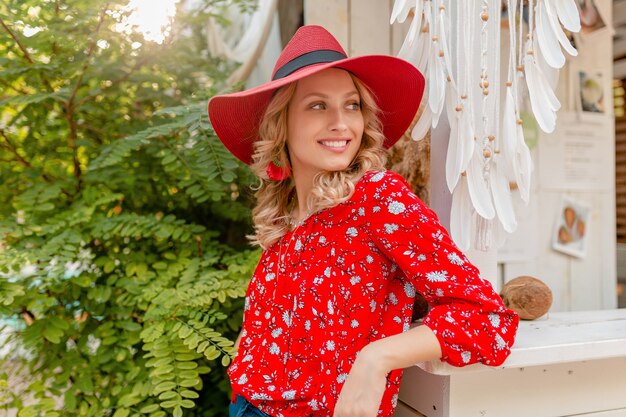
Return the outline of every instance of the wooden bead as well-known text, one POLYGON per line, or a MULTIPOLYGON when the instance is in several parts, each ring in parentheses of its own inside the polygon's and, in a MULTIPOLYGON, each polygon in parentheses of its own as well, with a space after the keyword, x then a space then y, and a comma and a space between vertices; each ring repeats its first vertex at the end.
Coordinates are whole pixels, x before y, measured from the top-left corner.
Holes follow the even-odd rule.
POLYGON ((489 13, 487 11, 483 11, 480 16, 482 21, 485 22, 487 22, 489 18, 489 13))
POLYGON ((512 87, 512 82, 511 81, 507 81, 506 84, 506 86, 510 87, 511 85, 512 87))
POLYGON ((469 97, 465 94, 463 95, 461 95, 461 99, 463 99, 464 100, 468 98, 469 97))
POLYGON ((494 154, 500 154, 500 150, 499 148, 495 148, 494 150, 494 154))
POLYGON ((485 95, 485 96, 489 94, 489 90, 488 88, 484 88, 483 91, 483 95, 485 95))
POLYGON ((432 37, 432 41, 436 42, 439 39, 437 35, 433 35, 432 37))
POLYGON ((441 11, 444 11, 445 9, 445 5, 441 4, 439 7, 440 12, 441 11))
POLYGON ((519 65, 516 67, 517 71, 524 71, 524 67, 523 65, 519 65))
POLYGON ((483 151, 483 155, 486 159, 487 158, 491 157, 491 151, 487 148, 486 147, 483 151))
POLYGON ((444 52, 445 51, 441 50, 439 52, 439 57, 444 57, 444 52))
POLYGON ((459 112, 463 110, 463 106, 461 105, 457 105, 455 108, 456 111, 459 112))
POLYGON ((516 122, 518 125, 522 125, 523 124, 523 120, 521 119, 517 119, 516 122))
POLYGON ((495 140, 495 136, 493 135, 488 135, 488 139, 489 141, 493 141, 495 140))

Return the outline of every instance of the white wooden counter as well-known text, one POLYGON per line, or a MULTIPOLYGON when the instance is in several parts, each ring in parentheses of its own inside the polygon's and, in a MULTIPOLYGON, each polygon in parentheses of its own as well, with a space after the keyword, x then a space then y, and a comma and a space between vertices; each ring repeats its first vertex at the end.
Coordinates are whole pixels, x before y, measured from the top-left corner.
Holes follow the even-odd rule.
POLYGON ((502 366, 493 368, 478 364, 459 368, 437 361, 422 363, 405 370, 400 392, 400 401, 395 417, 412 417, 424 415, 430 417, 559 417, 569 416, 626 417, 626 309, 598 311, 551 313, 546 317, 533 321, 522 321, 511 354, 502 366))

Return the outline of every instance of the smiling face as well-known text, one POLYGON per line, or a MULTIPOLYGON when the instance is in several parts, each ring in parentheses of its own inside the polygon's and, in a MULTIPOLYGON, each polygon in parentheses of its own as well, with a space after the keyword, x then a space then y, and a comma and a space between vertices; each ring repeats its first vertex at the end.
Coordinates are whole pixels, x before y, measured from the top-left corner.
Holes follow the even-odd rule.
POLYGON ((302 79, 298 81, 294 94, 289 104, 287 120, 287 143, 292 168, 294 176, 305 181, 312 180, 314 175, 322 171, 338 171, 347 169, 359 150, 364 129, 364 120, 361 112, 360 97, 353 81, 348 72, 340 69, 330 68, 302 79))

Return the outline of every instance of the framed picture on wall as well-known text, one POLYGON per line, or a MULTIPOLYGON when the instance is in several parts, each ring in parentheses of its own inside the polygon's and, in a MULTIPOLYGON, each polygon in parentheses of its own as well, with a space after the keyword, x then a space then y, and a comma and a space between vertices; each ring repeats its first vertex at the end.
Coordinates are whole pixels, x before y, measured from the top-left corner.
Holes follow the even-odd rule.
POLYGON ((584 203, 569 197, 563 196, 558 214, 552 239, 552 249, 575 257, 584 258, 586 252, 589 221, 591 211, 589 206, 584 203))
POLYGON ((577 0, 578 6, 580 10, 581 32, 583 34, 587 34, 595 31, 602 28, 607 27, 600 13, 597 8, 595 0, 577 0))
POLYGON ((584 112, 601 113, 605 113, 606 110, 604 93, 605 75, 601 70, 595 70, 579 69, 576 71, 577 79, 577 92, 578 108, 584 112))

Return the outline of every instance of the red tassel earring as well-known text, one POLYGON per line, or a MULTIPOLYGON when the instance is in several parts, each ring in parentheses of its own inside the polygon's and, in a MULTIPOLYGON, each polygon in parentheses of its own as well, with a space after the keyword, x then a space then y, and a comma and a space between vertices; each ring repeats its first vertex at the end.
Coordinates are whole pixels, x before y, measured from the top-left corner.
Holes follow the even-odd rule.
POLYGON ((280 181, 287 179, 292 174, 288 165, 281 167, 281 165, 277 158, 274 158, 268 165, 266 169, 266 173, 271 180, 280 181))

